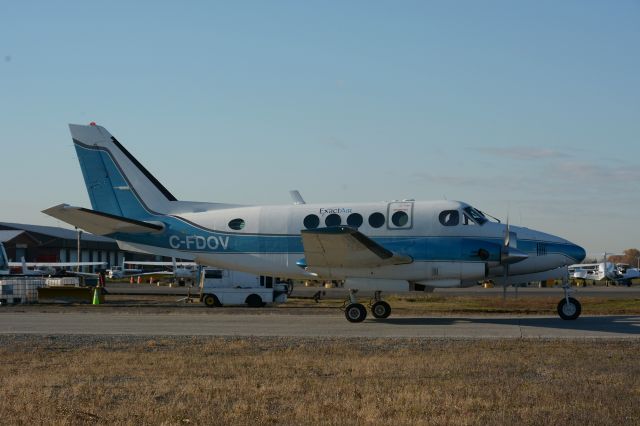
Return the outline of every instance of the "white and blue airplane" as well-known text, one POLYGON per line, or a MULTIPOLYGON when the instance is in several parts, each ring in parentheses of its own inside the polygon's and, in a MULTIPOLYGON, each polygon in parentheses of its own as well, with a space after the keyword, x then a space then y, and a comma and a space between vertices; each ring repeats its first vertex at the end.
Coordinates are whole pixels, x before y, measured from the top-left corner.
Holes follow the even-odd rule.
MULTIPOLYGON (((490 219, 471 205, 456 201, 434 201, 420 202, 412 200, 364 203, 336 203, 250 206, 215 203, 179 201, 115 138, 103 127, 93 124, 69 126, 93 209, 62 204, 43 210, 46 214, 93 233, 114 238, 123 249, 191 260, 203 265, 289 279, 342 280, 351 291, 344 314, 350 322, 361 322, 367 317, 367 309, 356 298, 357 289, 375 291, 370 307, 375 318, 387 318, 391 311, 389 304, 380 298, 380 291, 428 290, 433 288, 470 286, 488 278, 502 278, 504 285, 550 278, 567 278, 567 265, 578 263, 585 257, 585 249, 562 238, 523 227, 510 226, 490 219)), ((565 295, 558 305, 558 313, 564 319, 576 319, 582 307, 565 286, 565 295)))

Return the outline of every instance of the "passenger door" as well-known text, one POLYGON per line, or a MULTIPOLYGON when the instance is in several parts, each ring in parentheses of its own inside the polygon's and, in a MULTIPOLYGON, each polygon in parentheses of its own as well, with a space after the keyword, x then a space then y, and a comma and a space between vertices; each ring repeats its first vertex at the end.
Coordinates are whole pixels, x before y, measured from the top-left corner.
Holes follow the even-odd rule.
POLYGON ((388 229, 396 230, 399 229, 411 229, 413 226, 413 201, 403 201, 399 202, 392 202, 388 204, 387 225, 388 229))

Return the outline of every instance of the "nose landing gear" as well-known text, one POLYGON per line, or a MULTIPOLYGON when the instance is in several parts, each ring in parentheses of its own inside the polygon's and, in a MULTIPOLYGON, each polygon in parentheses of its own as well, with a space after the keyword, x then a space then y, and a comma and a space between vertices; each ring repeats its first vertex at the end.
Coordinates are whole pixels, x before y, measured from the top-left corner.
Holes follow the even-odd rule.
POLYGON ((576 299, 569 296, 575 291, 571 287, 568 280, 564 280, 563 285, 563 289, 565 294, 563 299, 561 299, 557 306, 557 311, 560 317, 564 320, 575 320, 580 316, 581 312, 581 306, 580 302, 576 299))

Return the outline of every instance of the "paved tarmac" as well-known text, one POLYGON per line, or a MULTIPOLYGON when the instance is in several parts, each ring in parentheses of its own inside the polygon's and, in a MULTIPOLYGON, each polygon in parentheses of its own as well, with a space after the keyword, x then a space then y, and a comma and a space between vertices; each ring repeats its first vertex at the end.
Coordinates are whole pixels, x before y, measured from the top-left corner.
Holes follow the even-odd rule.
MULTIPOLYGON (((146 283, 140 284, 118 283, 110 283, 106 286, 111 294, 166 295, 186 295, 190 287, 170 287, 166 285, 157 286, 146 283)), ((602 297, 618 299, 640 298, 640 286, 633 286, 629 287, 623 286, 589 286, 580 288, 574 287, 576 297, 602 297)), ((502 297, 502 287, 497 287, 486 289, 480 286, 465 288, 435 289, 433 294, 451 296, 463 296, 472 297, 477 296, 502 297)), ((291 297, 311 298, 317 291, 323 291, 325 298, 345 299, 348 295, 348 290, 339 288, 329 289, 318 287, 295 286, 291 297)), ((518 289, 518 297, 558 297, 558 301, 564 295, 561 287, 549 288, 524 287, 518 289)), ((515 288, 510 286, 507 290, 507 297, 515 298, 515 288)), ((361 291, 359 295, 365 298, 369 297, 373 292, 361 291)), ((197 294, 200 289, 196 286, 191 288, 192 294, 197 294)), ((422 292, 411 292, 415 295, 430 294, 422 292)))
POLYGON ((404 337, 425 338, 625 338, 640 339, 640 316, 585 316, 573 321, 564 321, 556 317, 479 316, 471 317, 450 317, 440 316, 418 317, 393 317, 383 320, 370 319, 358 324, 349 323, 339 311, 334 315, 302 315, 269 313, 263 314, 227 314, 221 310, 204 313, 169 313, 165 314, 147 313, 83 312, 38 312, 10 311, 0 312, 0 334, 73 335, 125 335, 148 336, 176 335, 246 336, 311 337, 349 337, 394 338, 404 337))

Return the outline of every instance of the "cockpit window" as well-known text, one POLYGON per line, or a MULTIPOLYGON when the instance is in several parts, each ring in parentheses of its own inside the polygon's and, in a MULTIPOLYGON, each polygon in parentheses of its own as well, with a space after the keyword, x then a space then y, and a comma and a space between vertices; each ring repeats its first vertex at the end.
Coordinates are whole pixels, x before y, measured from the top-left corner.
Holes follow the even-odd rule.
POLYGON ((442 225, 447 226, 455 226, 459 224, 459 212, 456 210, 444 210, 446 211, 442 211, 439 215, 439 220, 442 225))
POLYGON ((479 225, 482 225, 488 221, 488 220, 483 213, 474 208, 470 206, 463 208, 465 216, 466 217, 475 223, 479 225))

